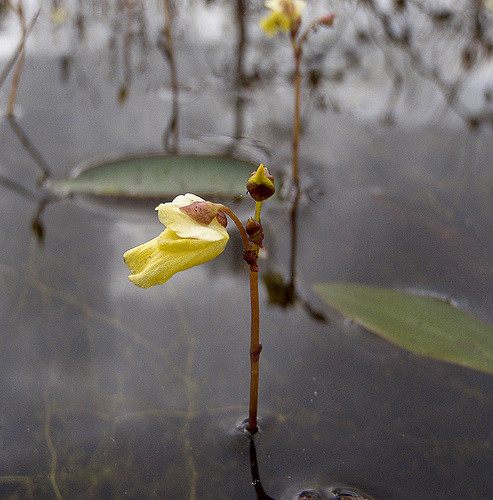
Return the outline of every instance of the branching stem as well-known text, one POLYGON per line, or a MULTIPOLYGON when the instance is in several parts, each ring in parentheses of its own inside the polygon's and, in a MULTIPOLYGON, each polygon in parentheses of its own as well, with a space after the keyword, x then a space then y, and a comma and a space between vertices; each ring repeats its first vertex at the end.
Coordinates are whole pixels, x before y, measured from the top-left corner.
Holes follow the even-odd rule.
MULTIPOLYGON (((259 365, 259 358, 262 347, 259 340, 259 303, 258 280, 258 270, 257 266, 250 263, 250 274, 249 278, 250 284, 251 320, 250 364, 250 396, 248 426, 248 431, 252 436, 258 432, 257 420, 258 408, 259 365)), ((245 251, 254 251, 257 258, 258 257, 259 247, 250 243, 245 228, 234 212, 223 204, 217 207, 231 218, 239 230, 243 243, 245 251)), ((255 220, 260 223, 260 214, 262 202, 257 202, 255 209, 255 220)))

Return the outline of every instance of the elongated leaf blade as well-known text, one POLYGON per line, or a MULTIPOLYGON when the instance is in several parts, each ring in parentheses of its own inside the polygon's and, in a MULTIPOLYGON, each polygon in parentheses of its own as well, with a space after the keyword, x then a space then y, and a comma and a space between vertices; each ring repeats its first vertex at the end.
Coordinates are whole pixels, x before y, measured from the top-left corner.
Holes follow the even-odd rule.
POLYGON ((313 286, 315 292, 329 305, 366 329, 405 349, 419 355, 431 357, 493 374, 493 328, 489 325, 471 314, 454 306, 446 301, 433 297, 397 290, 347 283, 318 283, 313 286))
POLYGON ((167 199, 183 193, 190 192, 209 199, 238 197, 246 192, 246 183, 250 174, 258 165, 249 161, 225 156, 203 155, 161 155, 157 154, 118 159, 79 168, 70 178, 52 182, 48 187, 60 195, 77 194, 142 198, 146 197, 167 199))

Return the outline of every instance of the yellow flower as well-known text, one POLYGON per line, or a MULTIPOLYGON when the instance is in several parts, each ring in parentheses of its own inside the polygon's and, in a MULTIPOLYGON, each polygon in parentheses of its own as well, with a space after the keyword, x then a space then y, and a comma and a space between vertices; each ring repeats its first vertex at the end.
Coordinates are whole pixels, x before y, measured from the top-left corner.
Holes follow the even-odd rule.
POLYGON ((216 216, 218 211, 212 204, 195 195, 189 193, 177 197, 170 203, 160 204, 157 208, 159 220, 166 226, 165 230, 157 237, 126 252, 123 257, 132 274, 128 277, 135 285, 145 288, 164 283, 176 273, 211 260, 220 254, 224 249, 229 237, 225 227, 221 224, 216 216), (183 212, 181 208, 195 205, 197 201, 207 206, 213 215, 213 219, 208 222, 202 222, 191 216, 189 211, 183 212))
POLYGON ((306 2, 302 0, 269 0, 264 5, 272 11, 272 12, 260 22, 260 26, 268 36, 274 36, 280 31, 287 32, 291 30, 296 24, 300 22, 302 12, 306 5, 306 2))

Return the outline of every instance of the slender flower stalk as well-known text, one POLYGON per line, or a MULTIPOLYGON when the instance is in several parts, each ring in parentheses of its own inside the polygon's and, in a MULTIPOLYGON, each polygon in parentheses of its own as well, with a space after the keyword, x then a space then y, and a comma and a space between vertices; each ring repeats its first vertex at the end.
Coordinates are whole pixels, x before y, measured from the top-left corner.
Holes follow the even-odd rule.
MULTIPOLYGON (((251 333, 250 356, 250 394, 249 421, 248 427, 249 431, 253 436, 257 431, 257 418, 259 375, 259 358, 262 348, 259 337, 259 305, 258 282, 258 269, 254 269, 250 268, 250 283, 251 305, 251 333)), ((255 221, 260 223, 260 214, 262 202, 256 201, 255 221)), ((259 248, 257 244, 253 244, 253 248, 258 258, 259 248)))
POLYGON ((259 370, 259 358, 262 347, 259 340, 259 305, 258 282, 258 271, 250 269, 250 284, 251 306, 251 332, 250 355, 250 397, 249 410, 248 429, 251 435, 254 435, 258 430, 257 424, 258 402, 259 370))
MULTIPOLYGON (((258 245, 250 243, 245 228, 233 211, 224 205, 219 205, 220 210, 229 216, 238 228, 244 245, 244 250, 250 257, 252 261, 248 261, 250 268, 249 274, 250 294, 251 318, 250 359, 250 394, 249 407, 248 430, 251 435, 257 434, 258 430, 257 420, 258 410, 259 365, 259 358, 262 347, 260 343, 259 324, 259 303, 258 280, 258 270, 257 261, 259 249, 258 245)), ((255 217, 255 221, 260 223, 260 213, 262 202, 256 202, 255 217)))
POLYGON ((262 163, 247 181, 247 188, 252 198, 256 201, 255 218, 249 220, 245 228, 234 212, 227 206, 210 202, 190 193, 177 196, 172 202, 161 204, 156 208, 159 219, 166 228, 161 234, 151 240, 125 252, 123 258, 131 272, 129 278, 137 287, 146 288, 164 283, 176 273, 211 260, 222 252, 229 238, 226 228, 227 222, 226 215, 231 218, 239 230, 244 247, 243 258, 249 266, 250 274, 251 328, 250 358, 251 364, 248 430, 252 436, 258 432, 257 419, 258 406, 259 356, 262 348, 259 338, 258 254, 263 242, 263 231, 260 221, 261 203, 275 193, 274 180, 262 163))

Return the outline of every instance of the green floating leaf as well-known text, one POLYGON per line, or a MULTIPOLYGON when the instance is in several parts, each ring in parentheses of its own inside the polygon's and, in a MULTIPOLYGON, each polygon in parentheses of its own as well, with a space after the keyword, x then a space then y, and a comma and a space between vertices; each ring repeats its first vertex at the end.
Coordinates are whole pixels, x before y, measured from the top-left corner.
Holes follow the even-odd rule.
POLYGON ((258 165, 252 162, 225 156, 201 155, 156 155, 125 158, 80 168, 73 176, 65 180, 53 181, 47 186, 59 195, 84 194, 104 196, 118 196, 144 198, 170 198, 183 193, 190 192, 205 198, 228 198, 240 196, 246 192, 246 183, 252 171, 257 169, 258 165))
POLYGON ((493 374, 493 328, 481 320, 443 300, 433 297, 395 290, 347 283, 320 283, 313 286, 316 293, 331 306, 363 327, 379 335, 393 343, 416 354, 431 357, 493 374))

